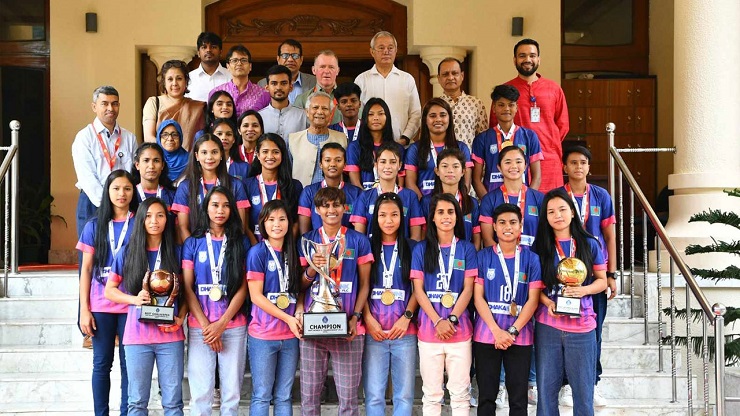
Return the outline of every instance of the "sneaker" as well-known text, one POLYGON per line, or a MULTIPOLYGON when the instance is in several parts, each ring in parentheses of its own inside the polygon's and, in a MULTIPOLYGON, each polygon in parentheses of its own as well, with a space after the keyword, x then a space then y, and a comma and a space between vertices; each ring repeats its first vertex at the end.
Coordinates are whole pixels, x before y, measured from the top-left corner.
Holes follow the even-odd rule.
POLYGON ((568 385, 564 385, 561 389, 559 397, 559 406, 573 407, 573 399, 571 387, 568 385))
POLYGON ((442 397, 439 402, 442 405, 446 404, 445 403, 444 392, 445 388, 445 384, 443 384, 442 387, 443 394, 442 397))
POLYGON ((499 391, 495 400, 496 408, 500 409, 506 407, 507 401, 507 393, 505 387, 502 383, 499 387, 499 391))
POLYGON ((477 393, 476 389, 473 388, 472 383, 469 388, 470 400, 469 400, 471 408, 472 407, 476 407, 478 406, 477 393))
POLYGON ((528 390, 528 404, 533 405, 537 405, 538 399, 538 391, 536 386, 530 386, 528 390))
POLYGON ((92 349, 92 341, 91 336, 87 335, 85 335, 83 339, 82 347, 86 349, 92 349))
POLYGON ((593 405, 596 407, 603 407, 608 405, 608 401, 602 395, 599 390, 598 386, 594 386, 593 401, 593 405))

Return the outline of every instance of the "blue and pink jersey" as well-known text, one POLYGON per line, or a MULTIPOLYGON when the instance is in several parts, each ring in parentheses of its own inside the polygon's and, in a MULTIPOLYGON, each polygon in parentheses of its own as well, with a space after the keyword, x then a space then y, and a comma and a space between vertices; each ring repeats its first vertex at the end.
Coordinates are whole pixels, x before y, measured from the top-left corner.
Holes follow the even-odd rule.
MULTIPOLYGON (((587 184, 587 205, 583 207, 584 194, 573 194, 572 197, 577 208, 576 215, 584 216, 586 220, 584 227, 586 231, 593 235, 601 245, 604 259, 608 262, 608 250, 604 237, 603 230, 609 226, 616 223, 613 201, 608 193, 605 189, 595 185, 587 184), (585 210, 581 211, 582 206, 585 210)), ((570 187, 566 185, 562 188, 571 195, 570 187)))
MULTIPOLYGON (((445 293, 445 289, 437 267, 434 273, 428 273, 424 271, 424 256, 426 249, 426 241, 416 244, 413 251, 410 275, 411 279, 422 279, 424 283, 424 290, 437 314, 444 319, 448 318, 454 307, 446 308, 441 304, 442 297, 445 293)), ((476 278, 478 273, 477 258, 475 247, 467 241, 461 240, 456 242, 456 249, 448 291, 450 290, 456 303, 459 295, 463 291, 465 280, 476 278)), ((450 339, 443 341, 437 338, 434 323, 424 310, 420 308, 417 322, 418 328, 418 340, 426 342, 448 342, 452 343, 466 341, 472 337, 473 331, 469 308, 466 307, 463 312, 458 318, 459 322, 456 333, 450 339)), ((450 245, 441 245, 442 260, 447 268, 451 249, 450 245)))
POLYGON ((539 212, 543 199, 543 194, 536 190, 526 187, 526 191, 523 194, 524 203, 519 202, 519 193, 513 194, 509 192, 502 186, 486 194, 481 200, 479 221, 482 223, 493 224, 493 212, 495 208, 504 203, 510 203, 519 206, 522 211, 523 230, 521 236, 521 244, 532 247, 537 230, 539 218, 539 212))
MULTIPOLYGON (((343 172, 360 172, 362 186, 364 190, 371 189, 375 181, 375 175, 373 170, 368 171, 360 169, 360 158, 361 148, 359 140, 349 142, 346 152, 346 164, 343 172)), ((401 152, 401 159, 399 162, 402 167, 398 174, 399 178, 405 176, 405 171, 403 168, 404 156, 405 150, 399 145, 401 152)), ((380 145, 374 143, 373 160, 375 160, 376 152, 380 145)))
MULTIPOLYGON (((472 144, 472 159, 474 162, 485 166, 483 179, 483 183, 487 188, 489 193, 503 183, 503 177, 498 167, 499 152, 503 141, 503 135, 498 131, 498 127, 490 128, 476 136, 472 144)), ((544 160, 537 134, 532 130, 519 126, 515 126, 513 143, 525 153, 527 166, 535 162, 544 160)), ((528 167, 524 173, 525 182, 528 186, 530 180, 528 167)))
MULTIPOLYGON (((191 208, 198 208, 196 207, 190 207, 189 194, 190 181, 186 179, 179 184, 172 206, 172 211, 175 212, 189 214, 191 208)), ((231 188, 238 209, 246 209, 251 208, 243 184, 237 178, 231 177, 231 188)), ((202 186, 197 184, 201 189, 198 193, 198 197, 197 204, 200 205, 209 190, 215 186, 218 180, 211 182, 204 181, 202 186)), ((195 226, 191 223, 191 227, 195 226)))
MULTIPOLYGON (((253 281, 263 281, 263 295, 271 302, 275 304, 279 295, 282 294, 277 266, 264 240, 251 248, 247 256, 247 279, 253 281)), ((266 312, 254 303, 251 304, 251 318, 248 329, 249 335, 259 339, 268 340, 283 340, 295 338, 288 325, 283 321, 266 312)), ((289 295, 290 305, 283 311, 291 316, 295 314, 296 308, 296 296, 289 295)), ((284 267, 284 257, 281 250, 274 249, 279 263, 284 267)), ((289 273, 301 280, 302 270, 290 270, 289 273)))
POLYGON ((234 160, 230 159, 230 163, 228 169, 228 174, 235 178, 236 178, 244 184, 248 178, 248 174, 251 167, 249 163, 244 161, 238 160, 234 160))
MULTIPOLYGON (((541 287, 541 271, 539 258, 533 251, 522 248, 520 255, 519 275, 515 277, 515 255, 504 256, 506 267, 511 279, 517 282, 511 282, 512 288, 507 282, 500 260, 494 247, 486 247, 477 254, 478 264, 478 276, 475 283, 484 287, 484 297, 499 328, 506 330, 515 323, 517 316, 512 316, 510 312, 511 302, 515 302, 519 312, 529 299, 529 289, 541 287), (513 298, 513 284, 517 285, 516 294, 513 298)), ((482 318, 476 316, 473 340, 480 343, 494 344, 495 340, 491 331, 482 318)), ((534 338, 533 324, 530 319, 520 331, 514 342, 515 345, 529 346, 533 344, 534 338)))
MULTIPOLYGON (((368 238, 362 234, 351 229, 344 229, 346 241, 346 247, 341 265, 341 275, 339 283, 339 295, 343 309, 347 314, 348 319, 350 319, 354 311, 359 283, 359 277, 358 266, 364 264, 372 262, 373 258, 368 238)), ((322 237, 320 229, 316 229, 305 233, 303 237, 315 242, 322 243, 322 237)), ((312 296, 312 290, 319 285, 312 285, 306 292, 304 307, 307 310, 313 302, 312 296)), ((299 251, 301 265, 306 268, 308 265, 302 246, 299 251)), ((365 334, 364 324, 360 321, 358 325, 358 335, 365 334)), ((330 240, 334 240, 334 236, 330 236, 330 240)))
MULTIPOLYGON (((548 308, 541 302, 535 314, 535 318, 537 322, 553 327, 564 332, 583 333, 588 332, 596 328, 595 311, 594 313, 592 296, 588 295, 581 298, 581 317, 572 317, 564 315, 560 315, 553 317, 548 314, 548 308)), ((606 264, 599 244, 595 239, 588 238, 589 247, 593 260, 593 271, 606 270, 606 264)), ((556 285, 550 290, 546 289, 543 281, 538 284, 543 291, 551 300, 556 301, 557 297, 555 293, 556 285)), ((571 248, 571 239, 558 240, 558 241, 564 253, 569 253, 571 248)), ((586 279, 583 284, 585 286, 593 283, 593 274, 591 273, 586 279)), ((557 254, 553 260, 556 268, 559 261, 557 254)))
MULTIPOLYGON (((378 258, 376 261, 377 274, 373 276, 371 274, 370 289, 369 308, 372 315, 380 324, 384 331, 389 331, 393 326, 397 320, 403 316, 410 299, 413 295, 411 281, 405 281, 402 277, 402 265, 401 258, 397 257, 396 264, 393 268, 393 275, 390 288, 394 295, 395 301, 390 305, 382 304, 381 297, 387 288, 384 286, 383 275, 384 270, 382 261, 378 258)), ((382 254, 385 260, 386 267, 392 267, 391 264, 395 243, 382 243, 382 254)), ((417 333, 416 323, 412 320, 409 324, 406 335, 413 335, 417 333)), ((406 239, 411 250, 406 255, 411 256, 416 241, 406 239)))
MULTIPOLYGON (((109 300, 104 297, 104 291, 114 259, 112 248, 109 248, 108 257, 105 262, 105 267, 101 270, 93 265, 89 298, 90 312, 121 313, 127 313, 127 305, 119 304, 109 300)), ((76 248, 84 253, 95 254, 95 238, 97 231, 97 219, 95 218, 86 223, 76 248)), ((127 220, 113 221, 114 240, 117 245, 126 222, 128 222, 128 228, 123 240, 123 245, 127 244, 133 228, 134 217, 132 213, 127 220)), ((108 223, 103 226, 107 227, 108 223)))
MULTIPOLYGON (((419 142, 414 142, 408 147, 405 157, 405 169, 417 172, 417 185, 423 196, 431 194, 433 190, 436 175, 434 171, 436 167, 436 158, 431 151, 425 164, 418 160, 418 150, 419 142)), ((457 141, 458 148, 462 151, 465 156, 465 168, 472 168, 473 164, 471 157, 470 150, 464 142, 457 141)), ((445 149, 445 146, 435 146, 436 153, 438 154, 445 149)))
MULTIPOLYGON (((367 226, 366 233, 368 237, 372 237, 372 229, 371 224, 376 202, 379 195, 378 188, 375 188, 364 191, 356 201, 353 210, 350 221, 355 224, 359 223, 367 226)), ((404 210, 405 232, 403 237, 410 238, 410 227, 415 226, 422 226, 427 223, 421 211, 420 204, 417 195, 411 190, 404 188, 399 188, 398 194, 403 204, 404 210)))
MULTIPOLYGON (((317 229, 322 226, 322 221, 320 215, 316 212, 314 204, 314 197, 319 190, 324 187, 322 181, 310 185, 304 188, 300 196, 298 207, 298 215, 310 217, 312 224, 312 229, 317 229)), ((342 222, 342 226, 353 227, 350 219, 354 208, 355 202, 362 193, 361 189, 347 182, 343 182, 339 188, 344 191, 346 202, 342 222)))
MULTIPOLYGON (((259 177, 255 176, 247 179, 245 184, 247 198, 249 199, 251 207, 249 211, 249 225, 259 243, 263 238, 260 233, 258 220, 262 207, 268 202, 274 199, 279 199, 285 201, 299 198, 303 189, 302 184, 297 180, 293 179, 293 185, 294 195, 282 195, 278 187, 277 181, 264 181, 264 194, 261 190, 259 177)), ((297 213, 287 213, 292 217, 297 213)))
MULTIPOLYGON (((128 305, 126 325, 124 331, 123 345, 159 344, 180 341, 184 341, 185 337, 182 327, 174 332, 163 332, 157 324, 153 323, 139 322, 139 318, 141 313, 141 307, 134 305, 128 305)), ((109 278, 113 282, 118 283, 118 287, 122 292, 127 293, 123 279, 123 272, 126 259, 127 249, 127 245, 124 246, 115 258, 113 264, 109 278)), ((155 270, 156 259, 158 250, 147 250, 148 261, 150 270, 155 270)), ((178 313, 178 301, 176 300, 174 305, 176 316, 178 313)), ((180 248, 176 247, 176 252, 179 258, 180 248)), ((175 273, 180 277, 180 270, 176 270, 175 273)))
MULTIPOLYGON (((215 283, 212 277, 206 236, 198 238, 191 236, 184 243, 182 251, 182 268, 194 271, 194 285, 193 290, 204 314, 210 322, 215 322, 223 316, 229 305, 228 294, 226 288, 226 282, 222 280, 219 285, 223 295, 220 300, 214 302, 208 295, 215 283)), ((227 325, 227 329, 246 325, 248 319, 239 311, 227 325)), ((224 238, 212 237, 214 264, 218 263, 218 258, 224 238)), ((188 326, 192 328, 202 328, 194 315, 188 314, 188 326)), ((224 280, 228 274, 226 262, 222 266, 221 275, 224 280)), ((250 246, 248 238, 242 238, 246 253, 250 246)))
POLYGON ((329 129, 344 133, 347 137, 348 143, 350 143, 357 140, 359 132, 357 129, 360 127, 359 120, 357 125, 353 127, 345 127, 344 123, 340 122, 332 124, 328 127, 329 129))
MULTIPOLYGON (((176 190, 162 188, 160 192, 160 198, 165 201, 168 211, 172 209, 172 206, 176 192, 176 190)), ((145 200, 146 199, 157 196, 157 192, 148 192, 144 191, 145 200)), ((139 204, 143 201, 139 192, 136 188, 134 192, 136 200, 139 204)))
MULTIPOLYGON (((474 197, 471 196, 472 208, 471 212, 463 216, 465 232, 465 237, 466 241, 472 242, 472 238, 474 234, 480 234, 481 231, 479 222, 480 212, 480 208, 478 200, 474 197)), ((421 200, 420 206, 422 214, 424 218, 429 218, 429 211, 431 204, 432 195, 425 195, 421 200)), ((457 203, 460 203, 459 199, 457 203)))

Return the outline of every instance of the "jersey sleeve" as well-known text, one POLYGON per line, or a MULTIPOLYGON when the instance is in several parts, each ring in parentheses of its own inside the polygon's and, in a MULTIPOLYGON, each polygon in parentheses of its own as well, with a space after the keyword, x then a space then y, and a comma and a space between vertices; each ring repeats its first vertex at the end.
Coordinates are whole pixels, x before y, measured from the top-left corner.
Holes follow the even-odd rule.
POLYGON ((246 191, 242 182, 238 178, 232 177, 232 188, 234 192, 235 201, 238 209, 247 209, 251 207, 246 191))
POLYGON ((458 146, 460 150, 461 150, 465 157, 465 167, 468 168, 472 168, 473 166, 473 162, 471 158, 471 155, 470 150, 466 144, 460 141, 458 141, 458 146))
POLYGON ((86 223, 82 232, 79 240, 76 246, 77 250, 81 251, 84 253, 94 254, 95 250, 94 248, 95 244, 96 225, 96 221, 91 220, 86 223))
POLYGON ((404 158, 404 169, 408 170, 419 171, 418 164, 418 142, 412 144, 406 151, 404 158))
POLYGON ((422 213, 420 203, 414 194, 412 198, 409 198, 408 203, 409 207, 408 208, 409 226, 421 226, 426 224, 426 219, 422 213))
POLYGON ((299 198, 298 209, 298 215, 302 216, 311 217, 313 209, 313 202, 311 192, 309 191, 310 187, 305 187, 302 191, 299 198))
POLYGON ((471 159, 476 163, 480 164, 484 164, 485 152, 485 131, 475 137, 472 143, 472 150, 471 159))
POLYGON ((372 253, 369 239, 365 235, 358 235, 357 254, 357 264, 359 265, 368 263, 372 263, 374 260, 372 253))
POLYGON ((189 214, 189 203, 188 199, 189 191, 189 181, 184 179, 179 185, 176 190, 174 199, 172 205, 172 211, 177 213, 180 212, 187 214, 189 214))
POLYGON ((367 225, 367 218, 365 217, 365 213, 367 210, 367 198, 365 193, 362 193, 356 200, 354 205, 352 214, 350 217, 350 223, 357 223, 367 225))
POLYGON ((466 244, 465 259, 465 278, 474 278, 478 277, 479 273, 478 268, 477 253, 472 243, 466 244))
POLYGON ((482 199, 480 203, 479 210, 479 223, 493 224, 493 219, 492 217, 494 208, 493 203, 494 205, 493 196, 493 192, 488 192, 482 199))
POLYGON ((182 268, 185 269, 193 270, 196 257, 197 249, 197 239, 191 236, 187 238, 182 247, 182 268))
POLYGON ((360 154, 360 150, 359 141, 353 141, 348 145, 346 153, 346 164, 344 170, 346 172, 360 172, 359 162, 360 154))
POLYGON ((416 244, 412 252, 412 258, 410 270, 410 279, 424 279, 424 260, 425 244, 423 241, 422 243, 416 244))
POLYGON ((247 280, 252 280, 263 281, 265 274, 265 263, 266 257, 263 251, 259 245, 251 248, 248 252, 246 260, 247 280))

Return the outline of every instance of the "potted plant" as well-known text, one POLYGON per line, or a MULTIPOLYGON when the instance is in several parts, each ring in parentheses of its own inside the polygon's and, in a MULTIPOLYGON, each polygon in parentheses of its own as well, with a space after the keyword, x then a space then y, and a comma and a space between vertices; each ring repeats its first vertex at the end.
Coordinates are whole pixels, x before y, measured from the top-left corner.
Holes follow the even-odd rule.
POLYGON ((48 186, 23 184, 19 193, 18 210, 18 222, 19 228, 18 233, 19 243, 18 264, 37 263, 46 263, 48 259, 48 251, 51 220, 55 218, 61 220, 66 227, 67 223, 64 217, 51 213, 54 197, 48 193, 48 186))

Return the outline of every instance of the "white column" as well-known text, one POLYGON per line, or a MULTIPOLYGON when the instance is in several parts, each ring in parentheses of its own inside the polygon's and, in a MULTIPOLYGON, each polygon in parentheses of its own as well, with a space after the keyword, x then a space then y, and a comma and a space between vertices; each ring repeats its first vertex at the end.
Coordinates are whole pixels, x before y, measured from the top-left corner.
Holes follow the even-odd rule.
POLYGON ((466 52, 465 48, 441 46, 427 46, 419 48, 420 56, 424 64, 429 68, 430 74, 430 82, 433 87, 433 96, 436 97, 443 95, 443 89, 439 84, 437 77, 437 69, 440 62, 447 57, 452 57, 457 59, 461 62, 463 62, 466 56, 466 52))
POLYGON ((192 46, 151 46, 146 48, 147 54, 156 66, 159 73, 163 64, 170 60, 179 60, 189 63, 196 54, 196 49, 192 46))
MULTIPOLYGON (((740 2, 736 0, 683 0, 674 2, 674 143, 677 149, 674 159, 674 174, 668 176, 668 186, 676 193, 669 201, 670 217, 666 230, 680 251, 690 244, 711 244, 711 238, 728 241, 740 238, 740 232, 729 226, 687 222, 692 214, 711 209, 720 209, 740 213, 740 198, 726 196, 722 190, 740 187, 740 79, 737 74, 740 60, 740 2)), ((691 267, 722 269, 733 262, 738 265, 738 258, 728 254, 708 254, 684 257, 691 267)))

